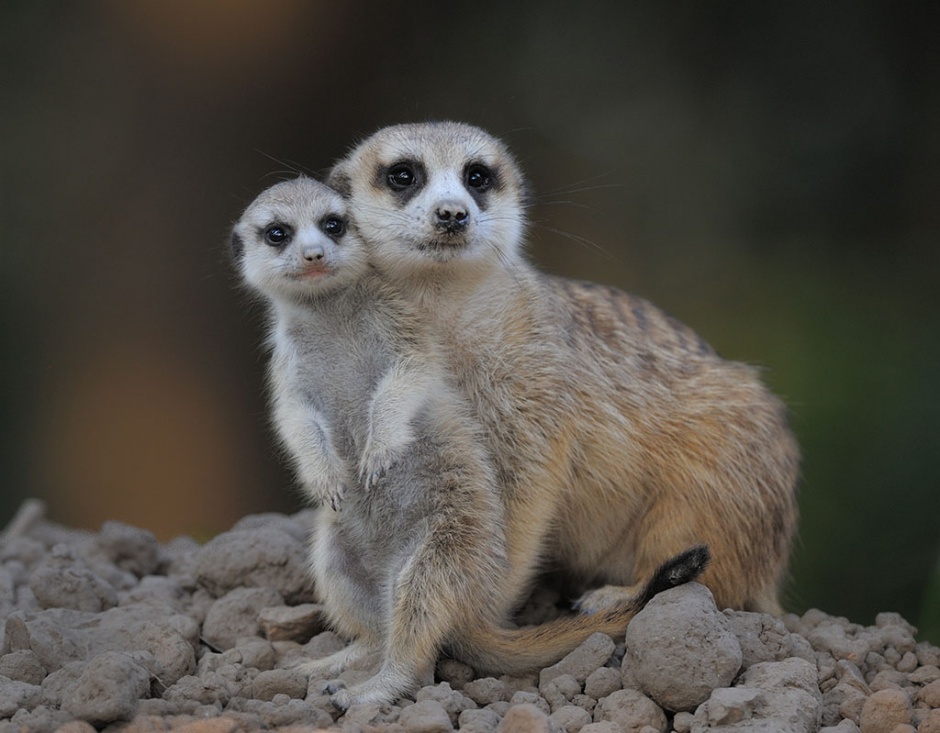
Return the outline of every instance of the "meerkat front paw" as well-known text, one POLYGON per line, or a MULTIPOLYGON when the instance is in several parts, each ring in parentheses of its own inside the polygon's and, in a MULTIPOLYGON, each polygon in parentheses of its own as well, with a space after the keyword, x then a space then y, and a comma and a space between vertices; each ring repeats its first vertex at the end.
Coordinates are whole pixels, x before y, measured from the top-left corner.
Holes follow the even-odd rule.
POLYGON ((347 486, 345 481, 340 480, 336 480, 332 482, 320 481, 307 483, 306 490, 307 494, 316 502, 322 505, 329 504, 333 511, 340 511, 343 500, 347 492, 347 486))
POLYGON ((588 592, 581 596, 574 604, 574 608, 581 613, 588 614, 593 614, 599 611, 606 611, 619 609, 631 604, 635 597, 638 589, 626 587, 608 585, 588 592))

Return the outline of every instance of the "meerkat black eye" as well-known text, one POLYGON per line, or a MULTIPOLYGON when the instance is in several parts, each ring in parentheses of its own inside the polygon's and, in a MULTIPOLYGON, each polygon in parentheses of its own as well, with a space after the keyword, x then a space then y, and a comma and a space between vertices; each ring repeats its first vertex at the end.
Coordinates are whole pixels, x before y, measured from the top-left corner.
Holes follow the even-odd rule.
POLYGON ((267 244, 275 247, 279 247, 283 246, 289 242, 293 234, 292 230, 289 226, 278 224, 273 224, 264 229, 264 239, 267 244))
POLYGON ((334 239, 338 239, 344 235, 346 231, 346 222, 341 218, 333 216, 328 216, 321 221, 321 228, 328 236, 334 239))
POLYGON ((387 175, 387 180, 390 186, 396 190, 403 190, 415 185, 417 178, 414 167, 407 163, 398 163, 389 168, 387 175))
POLYGON ((483 192, 491 188, 493 175, 490 169, 481 164, 471 164, 466 168, 465 177, 465 185, 470 189, 477 192, 483 192))

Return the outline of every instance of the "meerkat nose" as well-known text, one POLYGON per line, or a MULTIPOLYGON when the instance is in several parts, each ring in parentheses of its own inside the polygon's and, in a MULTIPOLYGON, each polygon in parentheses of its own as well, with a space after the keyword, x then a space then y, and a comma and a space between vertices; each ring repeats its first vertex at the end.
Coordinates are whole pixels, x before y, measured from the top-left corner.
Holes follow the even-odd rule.
POLYGON ((325 255, 324 248, 320 245, 310 245, 302 248, 302 257, 308 262, 313 262, 322 260, 325 255))
POLYGON ((460 231, 466 228, 469 222, 469 212, 466 206, 458 202, 452 201, 447 201, 438 205, 435 212, 435 223, 438 228, 448 232, 455 232, 460 231))

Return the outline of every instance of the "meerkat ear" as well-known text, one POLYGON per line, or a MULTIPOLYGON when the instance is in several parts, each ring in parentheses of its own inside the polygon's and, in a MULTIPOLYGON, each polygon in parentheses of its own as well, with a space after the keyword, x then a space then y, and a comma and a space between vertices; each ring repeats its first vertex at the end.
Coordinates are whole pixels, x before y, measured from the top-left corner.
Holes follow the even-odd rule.
POLYGON ((349 165, 347 161, 341 161, 332 168, 327 177, 326 183, 344 198, 349 198, 351 194, 351 176, 349 170, 349 165))
POLYGON ((241 236, 234 230, 231 235, 230 243, 231 253, 236 261, 241 259, 244 252, 244 242, 241 236))

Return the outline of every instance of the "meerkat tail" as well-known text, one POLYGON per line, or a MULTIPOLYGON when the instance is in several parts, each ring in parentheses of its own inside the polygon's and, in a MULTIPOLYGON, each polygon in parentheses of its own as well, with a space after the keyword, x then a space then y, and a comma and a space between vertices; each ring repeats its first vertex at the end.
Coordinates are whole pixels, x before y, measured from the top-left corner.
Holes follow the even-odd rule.
POLYGON ((635 602, 638 610, 642 608, 657 594, 665 590, 693 581, 703 573, 711 559, 711 554, 707 545, 699 545, 688 549, 664 562, 655 570, 651 579, 646 584, 635 602))
POLYGON ((622 638, 629 622, 659 592, 693 581, 704 571, 710 559, 710 551, 706 545, 699 545, 684 551, 660 565, 638 595, 621 608, 561 618, 530 628, 512 629, 484 626, 467 629, 458 643, 454 645, 461 658, 481 673, 520 674, 552 664, 576 648, 590 635, 598 632, 622 638))

